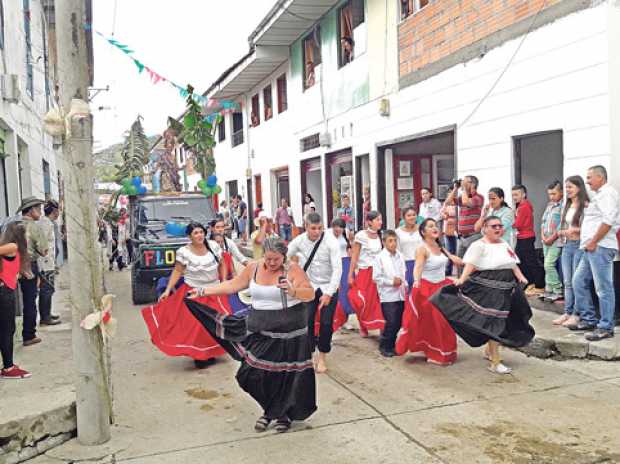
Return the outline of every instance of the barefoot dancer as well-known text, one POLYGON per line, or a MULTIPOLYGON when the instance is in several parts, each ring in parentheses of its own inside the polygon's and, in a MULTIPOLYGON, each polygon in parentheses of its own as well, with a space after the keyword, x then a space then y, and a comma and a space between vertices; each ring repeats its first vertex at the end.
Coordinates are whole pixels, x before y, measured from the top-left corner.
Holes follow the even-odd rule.
POLYGON ((296 263, 286 266, 287 246, 279 237, 270 237, 263 242, 264 257, 257 262, 249 264, 240 275, 219 285, 194 291, 191 295, 211 298, 211 303, 200 303, 205 300, 186 300, 189 309, 205 328, 211 333, 233 358, 241 362, 236 378, 240 386, 258 402, 263 410, 263 415, 255 423, 255 431, 264 432, 272 421, 276 421, 276 431, 285 432, 290 428, 292 420, 304 420, 316 411, 316 396, 315 377, 308 335, 308 305, 301 302, 313 302, 315 293, 305 273, 296 263), (214 309, 212 303, 221 295, 232 294, 250 288, 252 307, 247 316, 223 315, 214 309))
POLYGON ((309 335, 313 352, 316 345, 319 351, 315 371, 319 373, 327 372, 326 356, 331 350, 331 344, 334 328, 334 317, 338 299, 338 287, 340 283, 342 271, 342 264, 339 245, 332 234, 324 233, 320 215, 314 211, 306 215, 306 232, 298 236, 289 244, 288 257, 293 260, 297 260, 307 274, 315 291, 315 299, 310 308, 308 321, 309 335), (315 321, 317 310, 319 320, 318 337, 315 337, 315 321))

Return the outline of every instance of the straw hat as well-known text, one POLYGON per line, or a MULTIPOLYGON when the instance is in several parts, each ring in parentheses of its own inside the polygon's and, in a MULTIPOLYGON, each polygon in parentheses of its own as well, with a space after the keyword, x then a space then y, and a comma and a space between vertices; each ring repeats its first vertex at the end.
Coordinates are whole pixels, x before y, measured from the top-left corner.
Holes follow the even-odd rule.
POLYGON ((31 196, 32 197, 27 197, 23 199, 21 204, 16 213, 19 213, 26 209, 44 204, 45 202, 44 200, 31 196))
POLYGON ((256 228, 260 227, 261 220, 266 219, 272 221, 272 219, 270 215, 263 211, 261 211, 258 216, 254 219, 254 224, 256 228))

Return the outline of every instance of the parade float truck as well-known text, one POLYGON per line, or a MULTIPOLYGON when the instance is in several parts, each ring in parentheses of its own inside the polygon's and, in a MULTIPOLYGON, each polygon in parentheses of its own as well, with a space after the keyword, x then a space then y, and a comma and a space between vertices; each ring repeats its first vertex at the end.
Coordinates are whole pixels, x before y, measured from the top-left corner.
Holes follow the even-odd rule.
POLYGON ((129 207, 131 240, 133 244, 133 262, 131 274, 132 298, 134 304, 145 304, 155 302, 157 298, 156 285, 159 278, 170 276, 175 264, 177 249, 189 243, 189 239, 185 233, 186 225, 193 221, 207 225, 216 215, 212 200, 201 193, 172 193, 135 196, 130 197, 129 207))

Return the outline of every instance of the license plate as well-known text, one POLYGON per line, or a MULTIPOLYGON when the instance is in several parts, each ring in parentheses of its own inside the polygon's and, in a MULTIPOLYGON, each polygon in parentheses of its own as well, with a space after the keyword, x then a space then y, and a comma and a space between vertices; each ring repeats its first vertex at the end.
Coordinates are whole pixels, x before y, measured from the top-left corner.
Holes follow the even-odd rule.
POLYGON ((176 250, 168 248, 154 248, 152 249, 146 249, 142 250, 142 265, 146 268, 155 268, 170 267, 174 266, 176 258, 176 250))

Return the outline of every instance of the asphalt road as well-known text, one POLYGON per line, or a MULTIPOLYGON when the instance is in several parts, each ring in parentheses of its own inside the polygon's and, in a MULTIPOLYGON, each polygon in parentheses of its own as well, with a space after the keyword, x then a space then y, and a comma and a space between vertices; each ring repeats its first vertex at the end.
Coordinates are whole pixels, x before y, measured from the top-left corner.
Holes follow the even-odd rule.
MULTIPOLYGON (((409 463, 582 463, 620 462, 620 362, 539 360, 511 350, 502 351, 506 363, 514 368, 514 375, 500 376, 488 372, 481 352, 459 344, 459 360, 451 367, 438 367, 413 356, 385 359, 378 354, 376 337, 362 340, 356 332, 342 332, 336 335, 328 373, 318 376, 318 410, 306 423, 295 423, 289 434, 255 433, 252 427, 261 410, 237 385, 234 376, 238 363, 224 358, 205 370, 195 370, 191 360, 166 357, 152 346, 138 308, 130 304, 128 271, 107 274, 108 290, 117 295, 114 311, 119 321, 119 332, 113 343, 113 369, 116 423, 109 448, 115 455, 102 462, 158 464, 165 463, 409 463)), ((33 461, 37 464, 59 463, 72 453, 73 442, 33 461)), ((68 360, 62 360, 63 369, 70 369, 68 360)), ((77 450, 72 458, 79 462, 77 450)), ((70 379, 69 370, 63 376, 70 379)))

